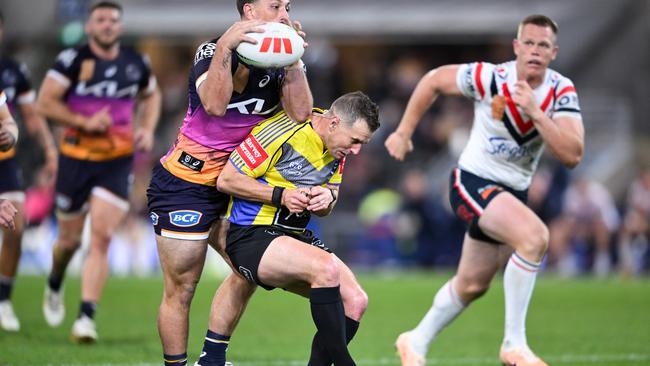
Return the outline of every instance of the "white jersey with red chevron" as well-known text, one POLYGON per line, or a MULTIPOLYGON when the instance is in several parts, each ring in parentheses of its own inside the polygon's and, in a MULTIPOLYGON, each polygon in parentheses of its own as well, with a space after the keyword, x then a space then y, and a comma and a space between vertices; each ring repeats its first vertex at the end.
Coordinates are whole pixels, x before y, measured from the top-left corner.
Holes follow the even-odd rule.
MULTIPOLYGON (((460 65, 457 75, 457 84, 462 94, 475 100, 474 119, 469 141, 459 159, 460 168, 481 177, 501 183, 517 190, 527 189, 540 159, 544 145, 532 121, 512 100, 511 96, 514 92, 514 85, 517 80, 516 65, 515 60, 497 65, 481 62, 460 65)), ((553 70, 547 69, 543 83, 533 91, 542 110, 552 119, 563 115, 581 119, 580 109, 577 94, 572 81, 553 70)))

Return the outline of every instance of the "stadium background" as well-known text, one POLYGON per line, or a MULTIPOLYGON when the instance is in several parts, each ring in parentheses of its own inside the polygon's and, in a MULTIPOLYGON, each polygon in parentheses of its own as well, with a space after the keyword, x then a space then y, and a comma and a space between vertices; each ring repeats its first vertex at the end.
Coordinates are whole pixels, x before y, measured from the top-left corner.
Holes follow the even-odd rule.
MULTIPOLYGON (((382 295, 399 307, 404 303, 383 293, 409 298, 413 313, 378 335, 389 345, 397 331, 411 325, 430 303, 432 295, 444 278, 427 274, 431 270, 450 271, 457 262, 464 228, 449 212, 446 196, 448 174, 463 146, 471 126, 472 104, 465 100, 450 97, 439 100, 420 125, 415 140, 416 150, 403 165, 391 160, 383 147, 384 138, 393 130, 417 81, 427 70, 443 64, 483 60, 496 63, 513 59, 511 42, 518 22, 529 13, 544 13, 559 22, 559 58, 550 66, 574 80, 580 95, 586 131, 585 161, 574 171, 568 172, 549 159, 544 159, 536 185, 531 190, 531 202, 549 225, 574 213, 563 209, 582 204, 595 208, 593 214, 607 223, 612 267, 609 278, 595 282, 569 282, 556 278, 593 272, 594 250, 587 233, 564 240, 569 249, 560 252, 546 264, 538 293, 549 292, 544 301, 557 309, 552 300, 564 296, 555 289, 575 285, 577 289, 565 291, 576 296, 584 289, 587 304, 597 298, 602 285, 602 299, 628 298, 615 312, 627 312, 628 330, 646 343, 631 343, 598 354, 629 355, 620 364, 650 364, 650 332, 640 324, 650 324, 646 310, 650 299, 647 277, 649 259, 647 238, 636 242, 637 272, 642 279, 620 283, 616 272, 618 231, 625 210, 629 186, 642 169, 650 169, 650 102, 650 24, 650 0, 549 0, 545 1, 413 0, 293 0, 292 18, 302 21, 310 46, 304 57, 316 106, 327 106, 344 91, 363 90, 380 103, 382 126, 369 146, 348 162, 340 202, 334 215, 316 222, 324 240, 355 268, 370 272, 361 278, 377 290, 377 301, 371 296, 371 306, 381 306, 382 295), (576 203, 577 181, 607 188, 576 203), (411 292, 399 290, 400 275, 404 282, 412 281, 411 292), (402 274, 403 269, 426 269, 426 274, 402 274)), ((150 289, 151 301, 138 302, 137 311, 154 314, 161 290, 154 237, 147 219, 145 194, 151 168, 172 142, 186 109, 187 73, 197 44, 220 34, 238 18, 233 0, 124 0, 125 42, 148 54, 163 92, 163 111, 152 154, 137 155, 131 214, 112 244, 110 256, 112 274, 126 278, 111 281, 102 306, 115 303, 121 288, 150 289)), ((83 39, 83 21, 89 0, 2 0, 0 6, 6 20, 2 52, 26 63, 32 72, 32 81, 37 88, 60 49, 83 39)), ((29 190, 28 206, 31 225, 26 233, 16 297, 38 312, 43 278, 50 264, 50 251, 56 228, 50 213, 51 191, 39 185, 40 152, 23 132, 19 152, 29 190)), ((218 280, 210 280, 195 303, 193 331, 203 332, 209 294, 218 280)), ((480 364, 494 353, 477 341, 476 352, 455 352, 451 355, 477 356, 480 361, 463 363, 454 358, 449 364, 480 364)), ((384 359, 391 352, 375 350, 361 332, 359 350, 370 360, 384 359)), ((3 349, 15 351, 24 347, 23 338, 11 339, 0 334, 0 365, 3 349)), ((260 362, 274 358, 272 351, 234 353, 237 357, 260 362)), ((499 291, 493 291, 481 309, 500 315, 499 291)), ((147 329, 151 349, 138 350, 146 356, 159 352, 148 322, 136 323, 147 329)), ((213 254, 205 271, 220 276, 227 270, 213 254)), ((252 306, 284 296, 258 295, 252 306)), ((306 310, 300 342, 311 332, 306 310)), ((241 335, 256 331, 246 317, 242 325, 241 335)), ((304 353, 281 353, 281 359, 303 359, 304 353)), ((484 332, 500 333, 499 317, 484 332)), ((270 350, 290 344, 294 333, 287 331, 287 338, 270 350)), ((79 253, 69 272, 79 271, 79 253)), ((299 300, 277 306, 303 307, 299 300)), ((547 346, 553 348, 553 334, 546 334, 547 346)), ((109 358, 107 362, 130 362, 128 358, 109 358)), ((43 324, 39 313, 33 316, 33 324, 43 324)), ((158 359, 136 356, 137 363, 158 359)), ((583 319, 595 333, 601 328, 583 319)), ((463 325, 458 325, 458 340, 463 338, 463 325)), ((84 358, 71 364, 91 363, 84 358)), ((542 321, 544 312, 530 322, 542 321)), ((603 316, 614 309, 603 307, 603 316)), ((138 331, 126 331, 137 339, 138 331)), ((598 349, 593 342, 585 350, 598 349)), ((72 283, 68 297, 75 296, 72 283)), ((556 356, 569 354, 558 349, 556 356)))

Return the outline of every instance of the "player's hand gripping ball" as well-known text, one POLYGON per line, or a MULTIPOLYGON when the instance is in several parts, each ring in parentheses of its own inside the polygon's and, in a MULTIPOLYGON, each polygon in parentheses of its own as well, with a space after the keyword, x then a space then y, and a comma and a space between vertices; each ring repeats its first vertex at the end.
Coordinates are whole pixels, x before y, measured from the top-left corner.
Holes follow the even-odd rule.
POLYGON ((304 52, 304 40, 293 28, 287 25, 280 23, 269 22, 259 27, 265 30, 263 33, 246 33, 247 36, 256 40, 258 44, 253 44, 246 42, 240 43, 236 50, 242 61, 250 65, 262 68, 279 68, 291 65, 299 60, 302 56, 304 52))

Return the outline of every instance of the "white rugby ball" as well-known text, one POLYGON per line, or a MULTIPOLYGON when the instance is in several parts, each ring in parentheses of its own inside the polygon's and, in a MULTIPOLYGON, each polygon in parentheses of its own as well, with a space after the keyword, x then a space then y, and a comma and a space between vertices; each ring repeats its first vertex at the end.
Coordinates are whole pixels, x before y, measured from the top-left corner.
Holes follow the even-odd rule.
POLYGON ((241 42, 236 50, 241 60, 247 64, 262 68, 278 68, 288 66, 298 61, 302 56, 304 52, 304 39, 291 27, 281 23, 269 22, 259 27, 265 30, 263 33, 258 33, 252 32, 245 35, 256 40, 258 44, 253 44, 246 42, 241 42))

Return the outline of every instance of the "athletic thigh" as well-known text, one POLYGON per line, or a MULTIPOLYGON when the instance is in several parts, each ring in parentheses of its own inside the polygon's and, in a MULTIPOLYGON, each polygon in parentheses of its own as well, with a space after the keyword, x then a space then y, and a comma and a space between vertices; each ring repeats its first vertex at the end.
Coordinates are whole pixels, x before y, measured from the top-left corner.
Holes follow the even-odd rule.
POLYGON ((279 287, 287 287, 306 282, 311 283, 316 273, 322 267, 323 263, 336 265, 335 260, 331 254, 315 246, 307 245, 303 242, 289 236, 280 236, 272 241, 261 258, 258 270, 258 276, 260 281, 268 286, 279 287))
POLYGON ((157 235, 156 239, 159 257, 164 277, 166 282, 171 281, 174 283, 183 282, 181 283, 197 282, 200 277, 204 264, 207 248, 207 240, 185 240, 169 238, 157 235))
POLYGON ((484 210, 478 222, 480 229, 491 237, 509 245, 514 248, 521 243, 526 242, 539 235, 543 235, 547 231, 545 225, 541 220, 531 209, 509 192, 502 192, 493 199, 491 201, 484 210))

